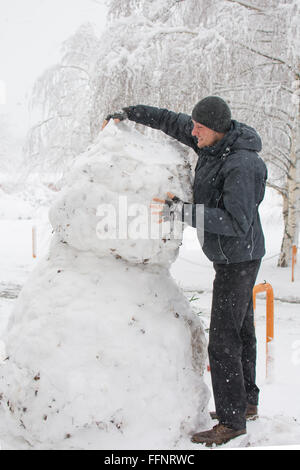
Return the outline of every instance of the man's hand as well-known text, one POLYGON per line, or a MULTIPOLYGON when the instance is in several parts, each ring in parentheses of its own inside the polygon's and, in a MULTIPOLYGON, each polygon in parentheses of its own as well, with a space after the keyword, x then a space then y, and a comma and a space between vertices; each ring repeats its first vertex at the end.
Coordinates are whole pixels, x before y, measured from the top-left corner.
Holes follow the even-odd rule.
POLYGON ((169 199, 152 198, 154 202, 160 204, 151 204, 150 208, 155 208, 159 212, 153 211, 152 212, 153 215, 159 215, 159 219, 157 223, 161 224, 163 222, 170 221, 174 221, 175 217, 182 221, 182 210, 184 203, 180 198, 169 192, 168 191, 167 195, 169 199))
POLYGON ((102 126, 102 130, 104 129, 111 119, 113 119, 115 123, 118 123, 128 118, 128 115, 126 111, 126 108, 123 108, 123 111, 121 112, 110 114, 106 117, 104 121, 102 126))

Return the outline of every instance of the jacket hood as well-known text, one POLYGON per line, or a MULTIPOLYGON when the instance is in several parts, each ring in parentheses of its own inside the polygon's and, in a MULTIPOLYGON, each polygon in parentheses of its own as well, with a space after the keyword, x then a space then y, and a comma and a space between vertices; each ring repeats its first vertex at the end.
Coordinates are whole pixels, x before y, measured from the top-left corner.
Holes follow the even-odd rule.
POLYGON ((262 142, 260 137, 255 129, 243 123, 240 123, 236 121, 232 121, 232 127, 236 130, 238 134, 236 140, 232 143, 231 148, 234 150, 240 149, 251 150, 259 153, 262 149, 262 142))
POLYGON ((215 157, 225 153, 225 155, 231 151, 240 150, 251 150, 259 153, 262 149, 262 142, 260 137, 254 128, 242 123, 232 120, 231 128, 229 132, 225 135, 223 139, 214 146, 210 147, 205 147, 203 150, 204 153, 215 157))

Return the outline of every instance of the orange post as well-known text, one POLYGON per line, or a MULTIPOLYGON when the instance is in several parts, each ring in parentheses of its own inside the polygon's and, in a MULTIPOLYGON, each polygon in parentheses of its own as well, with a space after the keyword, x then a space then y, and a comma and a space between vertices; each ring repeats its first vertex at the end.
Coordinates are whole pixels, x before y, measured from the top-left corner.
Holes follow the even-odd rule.
POLYGON ((295 266, 297 262, 297 246, 295 245, 293 245, 292 250, 292 282, 296 281, 295 280, 295 266))
POLYGON ((37 231, 35 226, 33 226, 32 229, 32 255, 34 259, 37 258, 37 231))
POLYGON ((269 346, 274 339, 274 293, 273 289, 271 285, 267 283, 263 283, 258 285, 254 287, 253 294, 253 302, 254 312, 256 309, 256 295, 259 293, 266 292, 267 297, 266 314, 266 373, 267 377, 269 376, 270 366, 272 359, 269 346))

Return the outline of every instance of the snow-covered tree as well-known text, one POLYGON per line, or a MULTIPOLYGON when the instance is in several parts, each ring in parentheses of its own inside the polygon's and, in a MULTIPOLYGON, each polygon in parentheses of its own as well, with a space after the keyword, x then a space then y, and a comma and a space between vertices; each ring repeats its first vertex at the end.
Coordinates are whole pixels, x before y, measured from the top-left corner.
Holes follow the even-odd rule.
POLYGON ((299 1, 289 0, 274 0, 270 2, 237 2, 226 0, 229 8, 235 3, 235 16, 232 29, 228 31, 227 22, 219 23, 219 32, 231 46, 230 54, 226 59, 230 76, 219 88, 220 94, 231 95, 232 106, 237 115, 251 122, 261 132, 264 142, 263 158, 267 161, 270 172, 269 185, 281 194, 283 199, 284 233, 281 252, 278 265, 284 267, 288 265, 291 258, 292 244, 298 244, 299 211, 300 129, 299 125, 300 111, 299 103, 300 89, 300 73, 299 34, 300 6, 299 1))
MULTIPOLYGON (((184 1, 172 0, 145 2, 130 0, 123 2, 112 0, 110 4, 109 16, 110 21, 104 35, 106 42, 100 41, 103 45, 99 55, 98 64, 95 70, 96 92, 93 109, 94 133, 98 132, 100 122, 104 114, 114 109, 139 102, 167 107, 171 109, 190 112, 193 105, 200 95, 208 91, 209 86, 200 74, 202 49, 214 42, 214 31, 201 28, 196 28, 177 19, 179 10, 184 1)), ((201 17, 202 8, 205 2, 200 1, 197 9, 201 17)))
POLYGON ((92 71, 96 57, 98 45, 98 40, 91 25, 84 23, 74 35, 64 42, 62 49, 62 58, 60 63, 48 69, 35 83, 31 102, 34 118, 39 120, 31 129, 27 140, 26 153, 31 161, 45 172, 60 173, 74 157, 84 150, 91 141, 90 109, 93 95, 91 85, 92 71))
POLYGON ((4 114, 0 114, 0 188, 4 189, 7 188, 8 178, 14 175, 16 180, 16 173, 20 164, 20 159, 21 149, 19 139, 14 135, 13 128, 8 115, 4 114))

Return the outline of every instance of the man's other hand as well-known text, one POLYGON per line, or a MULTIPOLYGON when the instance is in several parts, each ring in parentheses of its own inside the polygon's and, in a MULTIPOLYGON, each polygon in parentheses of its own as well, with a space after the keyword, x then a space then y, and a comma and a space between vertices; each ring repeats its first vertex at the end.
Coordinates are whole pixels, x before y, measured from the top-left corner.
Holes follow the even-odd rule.
POLYGON ((125 109, 125 107, 122 112, 112 113, 114 114, 109 114, 105 119, 102 126, 102 130, 104 129, 111 119, 113 119, 115 123, 118 123, 128 118, 128 115, 125 109))
POLYGON ((151 204, 151 208, 157 210, 152 212, 153 215, 158 215, 159 219, 157 223, 162 224, 160 223, 164 222, 176 219, 175 218, 180 220, 182 216, 183 201, 173 194, 168 191, 167 195, 169 199, 152 198, 155 204, 151 204))

